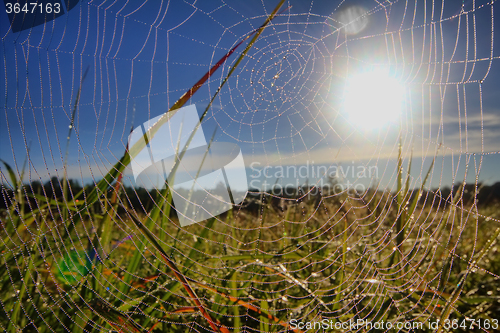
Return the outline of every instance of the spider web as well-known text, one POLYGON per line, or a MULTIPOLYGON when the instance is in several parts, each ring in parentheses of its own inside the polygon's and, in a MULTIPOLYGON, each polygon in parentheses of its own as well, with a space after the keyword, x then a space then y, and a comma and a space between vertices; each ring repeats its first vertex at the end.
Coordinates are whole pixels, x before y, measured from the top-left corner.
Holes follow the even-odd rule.
MULTIPOLYGON (((498 275, 488 263, 497 251, 489 237, 498 227, 498 212, 481 206, 480 188, 486 180, 480 171, 491 170, 499 153, 494 89, 500 79, 493 73, 500 57, 493 52, 496 1, 326 1, 289 1, 259 37, 211 104, 211 100, 239 57, 230 56, 189 101, 201 111, 210 106, 202 125, 208 140, 237 143, 244 156, 250 190, 244 203, 210 221, 179 228, 175 213, 165 203, 157 220, 145 223, 187 279, 212 317, 230 329, 245 331, 286 331, 285 323, 323 321, 342 323, 359 320, 424 325, 448 313, 465 318, 476 318, 457 297, 497 297, 498 275), (401 116, 382 129, 363 129, 343 110, 346 82, 353 74, 376 66, 387 68, 406 87, 401 116), (483 280, 484 290, 465 284, 483 280)), ((110 330, 110 324, 125 330, 205 331, 211 328, 165 265, 161 256, 133 224, 120 202, 145 221, 158 202, 160 187, 145 187, 135 183, 129 166, 122 176, 113 178, 99 200, 86 206, 92 212, 85 216, 76 202, 85 205, 89 191, 77 198, 78 187, 96 186, 125 152, 130 129, 166 112, 218 60, 267 19, 277 1, 219 1, 117 2, 81 1, 64 15, 44 24, 15 33, 2 18, 3 110, 1 156, 25 184, 15 196, 8 169, 2 165, 3 229, 17 216, 23 221, 15 236, 2 233, 4 251, 29 261, 30 255, 21 252, 22 245, 32 244, 42 254, 30 278, 35 287, 21 293, 12 276, 25 276, 26 271, 1 260, 10 277, 4 284, 22 305, 23 329, 48 326, 55 331, 110 330), (59 199, 67 179, 73 179, 66 200, 59 199), (102 235, 106 216, 110 216, 113 229, 102 235), (65 270, 73 270, 73 279, 58 276, 65 270)), ((485 301, 481 306, 491 307, 491 319, 499 305, 485 301)), ((402 331, 418 331, 418 326, 404 326, 402 331)), ((343 331, 356 331, 361 327, 349 326, 343 331)))

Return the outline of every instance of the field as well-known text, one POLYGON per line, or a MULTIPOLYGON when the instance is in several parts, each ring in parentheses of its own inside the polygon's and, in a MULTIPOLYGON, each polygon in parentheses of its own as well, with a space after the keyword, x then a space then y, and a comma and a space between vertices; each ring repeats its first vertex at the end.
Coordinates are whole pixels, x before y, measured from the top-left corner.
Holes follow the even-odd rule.
POLYGON ((498 274, 500 266, 496 243, 500 229, 492 227, 491 221, 499 218, 498 202, 474 205, 474 200, 465 201, 464 188, 456 189, 446 197, 439 197, 430 192, 400 188, 399 192, 368 191, 361 196, 346 192, 341 194, 302 195, 295 198, 278 198, 268 193, 250 193, 243 205, 215 218, 183 228, 179 227, 168 196, 163 197, 161 191, 120 191, 118 186, 109 186, 93 205, 85 205, 92 193, 92 188, 78 189, 72 181, 67 188, 69 200, 62 201, 60 182, 22 186, 16 179, 11 179, 16 188, 3 187, 2 196, 9 205, 2 210, 2 252, 0 282, 2 291, 0 325, 4 331, 47 331, 95 332, 113 330, 125 332, 179 332, 216 330, 225 331, 269 331, 273 332, 318 330, 321 325, 351 325, 354 320, 360 327, 344 326, 340 331, 377 329, 368 325, 405 325, 401 331, 434 331, 454 327, 453 331, 494 331, 500 309, 498 274), (130 205, 133 193, 152 194, 153 207, 144 207, 148 213, 130 205))

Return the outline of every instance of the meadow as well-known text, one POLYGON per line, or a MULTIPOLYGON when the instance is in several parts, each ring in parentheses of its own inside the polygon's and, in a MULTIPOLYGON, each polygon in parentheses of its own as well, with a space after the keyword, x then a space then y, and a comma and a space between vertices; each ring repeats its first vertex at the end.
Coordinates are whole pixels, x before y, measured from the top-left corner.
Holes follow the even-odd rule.
MULTIPOLYGON (((113 330, 125 332, 252 331, 306 331, 307 326, 326 319, 331 327, 361 320, 373 323, 407 324, 403 331, 474 331, 493 331, 498 319, 500 283, 496 274, 500 269, 496 243, 500 230, 493 228, 490 221, 498 218, 498 200, 474 206, 474 199, 465 201, 464 188, 459 188, 442 198, 431 192, 400 188, 399 192, 369 190, 361 196, 347 192, 333 195, 326 193, 311 198, 305 189, 295 197, 283 198, 264 192, 250 193, 242 205, 218 217, 183 228, 179 227, 169 196, 163 197, 161 191, 132 190, 121 192, 113 185, 100 196, 95 205, 84 205, 93 188, 66 187, 69 199, 63 200, 61 183, 54 180, 45 184, 24 185, 12 178, 13 188, 2 187, 2 196, 9 206, 2 208, 2 255, 0 281, 2 291, 0 325, 7 332, 22 331, 95 332, 113 330), (134 193, 138 198, 151 196, 153 204, 141 211, 139 204, 131 205, 134 193)), ((366 324, 357 329, 370 331, 366 324)))

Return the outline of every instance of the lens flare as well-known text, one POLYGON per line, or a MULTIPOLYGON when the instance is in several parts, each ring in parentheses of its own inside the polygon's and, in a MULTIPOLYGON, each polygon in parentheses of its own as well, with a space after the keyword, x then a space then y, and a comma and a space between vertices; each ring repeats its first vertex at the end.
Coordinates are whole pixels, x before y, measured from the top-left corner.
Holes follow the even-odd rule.
POLYGON ((361 32, 367 27, 369 22, 368 11, 364 8, 360 6, 352 6, 340 11, 338 17, 338 21, 344 25, 345 33, 349 35, 355 35, 361 32))

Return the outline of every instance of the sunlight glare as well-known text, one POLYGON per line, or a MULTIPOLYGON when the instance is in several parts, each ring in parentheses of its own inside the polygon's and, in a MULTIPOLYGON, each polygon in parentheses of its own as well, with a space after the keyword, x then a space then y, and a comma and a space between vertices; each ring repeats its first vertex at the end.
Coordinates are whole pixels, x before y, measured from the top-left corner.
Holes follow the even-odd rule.
POLYGON ((376 69, 358 74, 349 79, 346 86, 344 103, 346 113, 351 124, 362 129, 376 129, 381 127, 386 124, 394 122, 397 120, 401 111, 404 94, 404 90, 402 84, 387 71, 380 69, 376 69))

